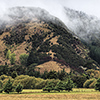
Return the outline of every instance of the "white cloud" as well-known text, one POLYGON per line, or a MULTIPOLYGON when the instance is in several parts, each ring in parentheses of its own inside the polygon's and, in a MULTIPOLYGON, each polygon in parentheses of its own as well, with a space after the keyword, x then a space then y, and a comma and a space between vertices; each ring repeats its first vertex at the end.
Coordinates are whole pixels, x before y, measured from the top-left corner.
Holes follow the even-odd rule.
POLYGON ((58 17, 62 20, 64 21, 64 14, 62 10, 63 10, 63 6, 64 6, 77 10, 85 12, 88 14, 95 15, 95 16, 100 17, 100 11, 99 13, 100 5, 100 0, 0 0, 0 14, 4 13, 6 10, 6 8, 18 6, 25 6, 29 7, 27 6, 34 7, 40 7, 45 9, 50 12, 50 14, 54 15, 54 16, 58 17))

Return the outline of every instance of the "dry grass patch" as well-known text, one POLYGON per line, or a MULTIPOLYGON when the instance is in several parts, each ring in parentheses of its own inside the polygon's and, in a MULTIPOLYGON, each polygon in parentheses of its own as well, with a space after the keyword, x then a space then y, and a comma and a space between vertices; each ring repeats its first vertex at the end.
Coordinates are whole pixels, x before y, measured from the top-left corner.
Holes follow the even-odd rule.
POLYGON ((65 67, 65 70, 68 74, 70 72, 70 68, 64 65, 60 65, 62 64, 55 62, 57 61, 51 61, 47 62, 36 67, 39 69, 40 73, 43 73, 44 71, 48 71, 48 72, 52 70, 56 71, 60 71, 64 69, 65 67))
POLYGON ((52 94, 28 94, 30 95, 26 94, 9 94, 11 95, 6 94, 0 95, 0 100, 100 100, 100 94, 70 94, 64 93, 54 94, 50 93, 52 94))

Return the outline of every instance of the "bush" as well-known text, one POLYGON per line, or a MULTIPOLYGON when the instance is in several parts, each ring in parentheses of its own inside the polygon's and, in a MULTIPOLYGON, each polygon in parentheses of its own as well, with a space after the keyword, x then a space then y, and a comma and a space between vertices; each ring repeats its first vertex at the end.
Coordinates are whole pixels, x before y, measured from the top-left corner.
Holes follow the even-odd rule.
POLYGON ((22 91, 23 87, 20 83, 16 86, 16 88, 15 89, 17 93, 18 91, 18 93, 22 91))
POLYGON ((6 79, 9 79, 11 77, 6 75, 1 75, 0 77, 0 81, 1 79, 2 81, 6 79))
POLYGON ((11 51, 9 50, 8 49, 6 56, 7 59, 10 59, 11 55, 11 51))
POLYGON ((16 56, 15 53, 12 53, 10 59, 10 61, 11 65, 15 64, 16 57, 14 56, 16 56))
POLYGON ((28 75, 20 75, 16 77, 15 80, 18 80, 23 79, 29 77, 28 75))
POLYGON ((66 82, 64 84, 65 90, 69 91, 68 92, 72 91, 72 88, 74 87, 74 83, 73 82, 69 77, 66 82))
POLYGON ((0 90, 2 88, 3 84, 2 80, 0 80, 0 90))
POLYGON ((13 71, 11 74, 12 78, 14 78, 18 76, 16 71, 13 71))
POLYGON ((95 79, 89 86, 89 88, 95 88, 95 85, 97 80, 95 79))
POLYGON ((47 85, 47 81, 39 78, 35 80, 37 80, 37 81, 35 85, 36 90, 37 89, 41 89, 43 88, 47 85))
POLYGON ((28 55, 24 53, 25 54, 21 54, 19 58, 20 58, 20 61, 22 65, 26 66, 27 64, 27 60, 29 55, 28 55))
POLYGON ((13 85, 16 86, 20 83, 22 84, 24 89, 31 89, 35 88, 35 77, 30 77, 26 75, 25 74, 26 77, 23 76, 25 75, 21 75, 21 76, 16 77, 14 82, 13 85))
POLYGON ((3 89, 4 91, 5 92, 9 94, 10 91, 11 93, 13 89, 12 82, 10 80, 10 78, 5 85, 3 89))
POLYGON ((4 92, 3 91, 3 89, 0 89, 0 93, 4 92))
POLYGON ((60 92, 60 90, 65 90, 64 82, 63 81, 59 81, 55 87, 55 90, 60 92))
POLYGON ((95 90, 99 90, 100 92, 100 78, 98 78, 96 83, 95 86, 95 90))
POLYGON ((83 85, 84 88, 89 88, 90 84, 94 82, 95 80, 93 77, 92 79, 86 80, 84 84, 83 85))
POLYGON ((55 84, 53 82, 49 82, 43 89, 43 91, 47 91, 50 92, 50 91, 55 89, 55 84))

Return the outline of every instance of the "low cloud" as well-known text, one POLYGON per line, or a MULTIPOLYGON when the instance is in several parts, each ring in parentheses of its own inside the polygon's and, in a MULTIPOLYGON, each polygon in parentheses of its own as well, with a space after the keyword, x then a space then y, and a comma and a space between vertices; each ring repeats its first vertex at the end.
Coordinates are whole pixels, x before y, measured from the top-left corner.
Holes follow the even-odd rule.
POLYGON ((100 1, 98 0, 87 0, 89 1, 85 0, 84 1, 82 0, 0 0, 0 16, 4 14, 5 13, 7 8, 18 6, 33 7, 38 7, 42 8, 46 10, 51 14, 57 17, 63 21, 64 23, 65 18, 63 10, 63 6, 69 7, 69 8, 85 12, 88 14, 94 15, 98 17, 100 17, 100 15, 99 11, 100 5, 99 7, 100 1))

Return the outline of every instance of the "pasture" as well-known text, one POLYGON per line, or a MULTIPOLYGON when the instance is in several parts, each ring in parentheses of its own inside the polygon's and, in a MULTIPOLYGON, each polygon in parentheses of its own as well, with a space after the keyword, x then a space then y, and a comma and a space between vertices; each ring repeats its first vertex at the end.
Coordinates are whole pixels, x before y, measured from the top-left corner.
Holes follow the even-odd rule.
POLYGON ((95 89, 73 89, 73 91, 69 92, 65 91, 57 92, 53 91, 49 93, 48 92, 44 92, 41 90, 40 89, 36 90, 32 89, 34 90, 30 89, 24 89, 21 94, 13 93, 8 94, 4 93, 0 94, 0 100, 100 100, 100 92, 98 91, 93 90, 95 89))

